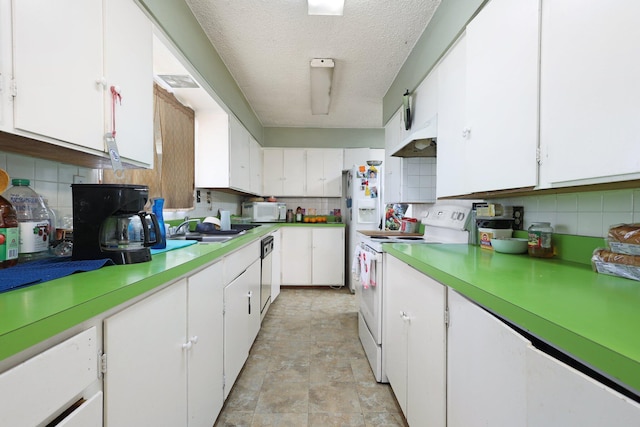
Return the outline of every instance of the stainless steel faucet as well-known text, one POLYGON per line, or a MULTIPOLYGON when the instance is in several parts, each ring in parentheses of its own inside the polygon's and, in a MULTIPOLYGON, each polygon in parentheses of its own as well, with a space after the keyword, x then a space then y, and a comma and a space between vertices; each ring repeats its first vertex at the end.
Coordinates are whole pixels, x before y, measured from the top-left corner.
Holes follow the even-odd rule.
POLYGON ((185 217, 185 220, 176 227, 170 227, 169 231, 169 235, 172 236, 180 234, 186 234, 186 232, 184 233, 180 233, 180 229, 186 225, 187 225, 192 222, 199 224, 202 221, 199 219, 190 219, 187 217, 185 217))

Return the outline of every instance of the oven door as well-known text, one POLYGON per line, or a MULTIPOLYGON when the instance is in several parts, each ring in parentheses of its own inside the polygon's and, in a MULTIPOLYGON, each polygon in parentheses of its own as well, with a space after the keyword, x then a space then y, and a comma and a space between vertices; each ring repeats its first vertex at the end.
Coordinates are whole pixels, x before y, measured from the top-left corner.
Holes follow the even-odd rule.
POLYGON ((380 346, 382 339, 382 302, 383 270, 382 253, 377 252, 365 244, 361 244, 361 249, 370 258, 370 282, 367 288, 362 284, 359 277, 355 277, 355 289, 359 310, 375 342, 380 346))

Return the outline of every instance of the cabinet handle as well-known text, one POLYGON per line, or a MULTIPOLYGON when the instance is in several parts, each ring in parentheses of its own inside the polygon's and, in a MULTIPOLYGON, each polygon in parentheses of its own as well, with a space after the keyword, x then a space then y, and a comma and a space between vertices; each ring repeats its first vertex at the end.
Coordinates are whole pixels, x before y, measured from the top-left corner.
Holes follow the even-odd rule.
POLYGON ((182 344, 182 349, 185 350, 190 350, 192 346, 193 345, 191 341, 185 342, 187 343, 182 344))
POLYGON ((194 344, 198 344, 197 343, 199 339, 199 337, 197 336, 192 336, 189 341, 194 344))
POLYGON ((410 318, 406 312, 402 311, 400 313, 400 317, 401 317, 403 321, 407 322, 410 321, 410 318))
POLYGON ((102 86, 103 89, 106 88, 107 84, 106 78, 102 77, 96 79, 96 85, 98 86, 102 86))
POLYGON ((468 128, 464 128, 462 132, 462 137, 466 139, 470 138, 471 130, 471 128, 467 127, 468 128))
POLYGON ((248 297, 248 313, 250 316, 251 312, 251 303, 252 291, 249 291, 247 295, 248 297))

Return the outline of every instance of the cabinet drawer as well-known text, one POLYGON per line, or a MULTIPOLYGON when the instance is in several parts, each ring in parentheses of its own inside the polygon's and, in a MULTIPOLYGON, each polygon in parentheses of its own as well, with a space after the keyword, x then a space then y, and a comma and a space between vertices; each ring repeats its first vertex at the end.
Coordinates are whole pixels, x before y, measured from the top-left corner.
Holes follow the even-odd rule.
POLYGON ((240 275, 245 270, 257 259, 260 257, 260 242, 259 240, 246 246, 227 256, 224 260, 224 281, 225 285, 228 284, 240 275))
POLYGON ((102 410, 103 396, 102 392, 98 392, 84 402, 67 417, 62 420, 58 425, 58 427, 102 427, 103 414, 102 410))
POLYGON ((96 328, 92 327, 24 362, 0 375, 0 426, 28 426, 37 425, 67 405, 97 378, 97 343, 96 328))

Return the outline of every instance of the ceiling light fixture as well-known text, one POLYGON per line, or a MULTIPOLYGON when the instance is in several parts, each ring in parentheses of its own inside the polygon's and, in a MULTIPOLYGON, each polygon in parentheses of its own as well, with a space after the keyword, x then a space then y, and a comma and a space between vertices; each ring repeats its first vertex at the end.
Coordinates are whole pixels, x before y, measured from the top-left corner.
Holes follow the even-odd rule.
POLYGON ((311 109, 313 115, 327 115, 329 112, 331 89, 334 66, 334 60, 327 58, 321 59, 315 58, 310 63, 310 76, 311 98, 311 109))
POLYGON ((344 8, 344 0, 308 0, 308 15, 325 15, 342 16, 344 8))

